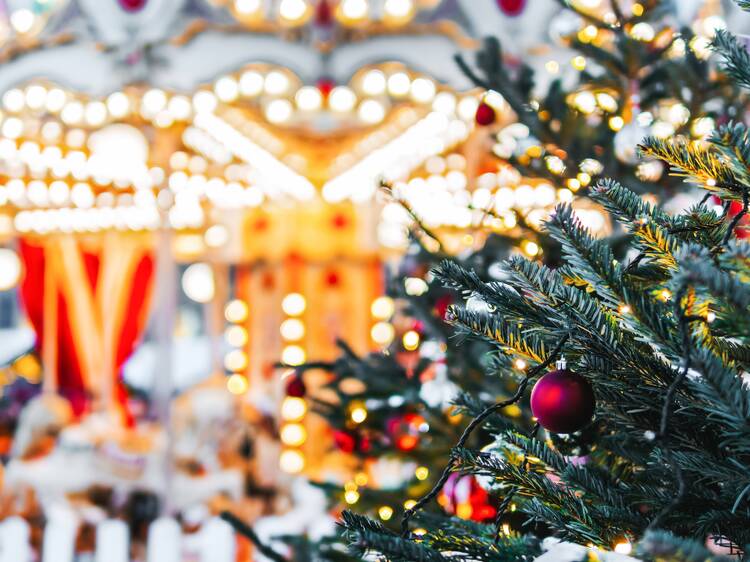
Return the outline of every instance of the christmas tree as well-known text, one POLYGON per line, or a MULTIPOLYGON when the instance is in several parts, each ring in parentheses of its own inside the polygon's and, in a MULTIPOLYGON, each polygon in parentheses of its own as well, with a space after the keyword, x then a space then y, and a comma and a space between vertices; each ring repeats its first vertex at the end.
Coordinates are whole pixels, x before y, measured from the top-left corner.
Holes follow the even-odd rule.
MULTIPOLYGON (((560 540, 628 553, 634 543, 641 558, 665 560, 719 560, 709 552, 721 549, 733 559, 743 558, 750 539, 750 479, 750 395, 742 379, 748 366, 749 247, 736 236, 748 207, 750 140, 745 124, 728 122, 701 143, 681 136, 670 140, 649 137, 642 142, 642 155, 667 163, 675 174, 707 190, 701 202, 673 216, 645 201, 637 193, 614 180, 599 180, 589 193, 627 233, 622 244, 592 236, 568 204, 559 205, 545 224, 545 231, 562 249, 562 264, 555 269, 517 255, 502 263, 503 279, 489 282, 459 264, 446 260, 434 273, 445 285, 484 302, 486 308, 452 306, 447 316, 459 331, 495 344, 499 378, 516 380, 516 393, 476 409, 463 406, 473 418, 445 461, 446 467, 437 483, 403 518, 400 532, 391 531, 379 523, 348 512, 343 515, 350 543, 357 553, 375 552, 391 560, 512 560, 536 558, 544 550, 535 536, 502 523, 480 524, 423 512, 455 473, 475 475, 499 502, 498 513, 516 509, 560 540), (530 433, 494 427, 502 410, 528 400, 537 424, 530 433), (479 427, 493 434, 495 440, 478 450, 466 445, 479 427), (713 195, 726 203, 722 208, 708 203, 713 195), (740 206, 732 216, 732 202, 740 206)), ((750 84, 747 52, 732 35, 719 31, 714 44, 726 59, 726 71, 742 85, 750 84)), ((544 548, 561 548, 545 541, 544 548)))

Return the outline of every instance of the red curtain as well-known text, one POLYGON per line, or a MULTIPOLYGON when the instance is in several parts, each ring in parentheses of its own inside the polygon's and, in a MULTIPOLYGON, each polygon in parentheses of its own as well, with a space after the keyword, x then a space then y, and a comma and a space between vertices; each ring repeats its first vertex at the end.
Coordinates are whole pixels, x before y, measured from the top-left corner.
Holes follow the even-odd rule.
POLYGON ((21 240, 20 252, 25 268, 25 274, 21 286, 21 296, 30 321, 37 335, 37 349, 41 351, 45 344, 45 281, 50 274, 57 297, 57 329, 46 333, 55 336, 54 348, 57 391, 70 399, 76 412, 80 414, 90 407, 92 398, 99 397, 109 389, 115 402, 123 407, 124 401, 120 385, 120 369, 138 342, 146 325, 154 274, 154 260, 149 239, 124 238, 138 236, 131 233, 113 233, 85 243, 70 237, 63 242, 55 238, 21 240), (104 384, 104 377, 111 377, 110 385, 104 384), (104 278, 109 278, 109 284, 104 288, 104 278), (108 337, 112 345, 104 345, 108 337), (107 349, 112 356, 106 358, 107 349))

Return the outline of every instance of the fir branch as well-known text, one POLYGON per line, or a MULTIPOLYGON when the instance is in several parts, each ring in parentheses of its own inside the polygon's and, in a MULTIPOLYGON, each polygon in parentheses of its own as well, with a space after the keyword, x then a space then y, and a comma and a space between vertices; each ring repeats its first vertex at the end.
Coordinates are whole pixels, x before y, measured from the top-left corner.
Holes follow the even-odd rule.
MULTIPOLYGON (((719 52, 723 58, 722 70, 728 74, 738 85, 746 88, 750 88, 750 55, 744 45, 740 43, 736 36, 724 29, 717 29, 712 45, 715 51, 719 52)), ((747 2, 741 1, 740 5, 744 8, 747 2)))

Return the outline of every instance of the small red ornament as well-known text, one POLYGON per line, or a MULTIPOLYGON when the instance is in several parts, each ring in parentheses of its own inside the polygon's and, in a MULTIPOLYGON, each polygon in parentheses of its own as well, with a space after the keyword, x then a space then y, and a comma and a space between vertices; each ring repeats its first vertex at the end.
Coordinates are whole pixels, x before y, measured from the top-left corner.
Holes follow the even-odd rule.
POLYGON ((300 398, 305 396, 306 392, 306 386, 301 376, 294 374, 288 381, 285 389, 287 396, 300 398))
POLYGON ((397 449, 403 452, 409 452, 417 448, 419 444, 421 432, 425 430, 426 424, 426 420, 420 415, 412 412, 401 415, 394 416, 386 422, 386 429, 393 440, 397 449))
POLYGON ((557 369, 546 374, 538 380, 532 391, 530 403, 532 412, 543 428, 555 433, 573 433, 582 429, 590 422, 595 410, 595 399, 592 387, 586 379, 566 368, 564 359, 557 362, 557 369))
POLYGON ((346 453, 353 453, 357 444, 357 439, 355 435, 350 432, 340 430, 336 430, 333 434, 334 444, 342 451, 346 453))
POLYGON ((330 26, 333 22, 333 10, 328 0, 319 0, 315 12, 315 22, 318 26, 325 27, 330 26))
POLYGON ((317 83, 317 87, 324 99, 327 99, 329 95, 335 86, 335 81, 329 78, 321 78, 317 83))
POLYGON ((481 102, 478 106, 476 111, 475 118, 476 123, 482 126, 486 126, 490 125, 494 123, 496 119, 496 113, 493 107, 485 102, 481 102))
POLYGON ((451 473, 441 493, 439 502, 448 514, 479 522, 492 521, 495 517, 498 510, 490 503, 491 499, 489 495, 479 484, 473 475, 462 475, 458 473, 451 473))
POLYGON ((132 13, 137 12, 143 9, 147 3, 147 0, 118 0, 119 5, 124 11, 132 13))
POLYGON ((526 4, 526 0, 497 0, 497 4, 500 9, 505 15, 514 17, 520 15, 523 11, 526 4))

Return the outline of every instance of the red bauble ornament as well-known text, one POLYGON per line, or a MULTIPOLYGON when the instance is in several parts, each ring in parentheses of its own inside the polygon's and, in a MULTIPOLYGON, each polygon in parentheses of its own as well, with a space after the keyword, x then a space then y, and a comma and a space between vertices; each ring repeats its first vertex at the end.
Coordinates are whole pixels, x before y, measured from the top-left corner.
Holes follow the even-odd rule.
POLYGON ((333 434, 334 442, 338 448, 344 452, 348 453, 352 453, 356 448, 357 443, 357 439, 355 435, 349 432, 340 430, 336 430, 333 434))
POLYGON ((426 429, 426 420, 421 415, 414 413, 407 413, 400 416, 394 416, 386 422, 386 429, 393 441, 397 449, 403 452, 409 452, 417 448, 420 442, 420 434, 426 429))
POLYGON ((129 12, 135 12, 139 11, 145 7, 147 0, 118 0, 119 5, 124 11, 129 12))
POLYGON ((582 429, 590 422, 595 410, 595 399, 592 387, 585 378, 565 368, 564 360, 558 362, 556 370, 549 372, 537 381, 531 393, 531 409, 541 426, 554 433, 573 433, 582 429))
POLYGON ((324 99, 327 99, 329 95, 333 89, 336 85, 335 81, 329 78, 321 78, 317 83, 317 87, 324 99))
POLYGON ((526 4, 526 0, 497 0, 497 4, 500 9, 505 15, 512 16, 516 16, 520 15, 523 11, 526 4))
POLYGON ((287 396, 296 397, 300 398, 305 396, 306 392, 306 387, 303 380, 301 376, 295 374, 294 376, 290 377, 285 389, 287 396))
POLYGON ((315 14, 315 23, 320 26, 325 27, 330 26, 333 22, 333 10, 328 0, 320 0, 316 7, 315 14))
POLYGON ((487 492, 481 487, 473 475, 462 475, 458 473, 451 473, 441 493, 439 502, 448 514, 457 516, 461 518, 481 522, 492 521, 495 517, 498 510, 490 503, 491 499, 487 492))
POLYGON ((490 125, 495 122, 496 118, 496 113, 493 107, 485 102, 481 102, 478 106, 476 111, 475 118, 476 123, 482 126, 486 126, 490 125))

